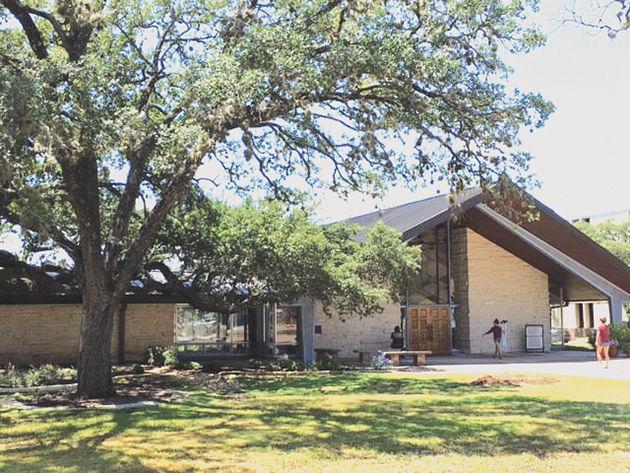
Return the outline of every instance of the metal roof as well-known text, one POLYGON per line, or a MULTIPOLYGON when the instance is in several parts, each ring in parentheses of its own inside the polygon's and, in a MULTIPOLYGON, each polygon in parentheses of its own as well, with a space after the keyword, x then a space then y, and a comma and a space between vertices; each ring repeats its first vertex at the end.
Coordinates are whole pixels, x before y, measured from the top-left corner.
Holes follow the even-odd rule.
POLYGON ((483 192, 481 188, 471 188, 456 194, 445 194, 362 215, 345 220, 344 223, 360 225, 362 229, 358 239, 363 239, 364 235, 380 221, 401 233, 405 241, 411 240, 423 232, 447 220, 453 214, 458 211, 463 211, 483 201, 483 192))

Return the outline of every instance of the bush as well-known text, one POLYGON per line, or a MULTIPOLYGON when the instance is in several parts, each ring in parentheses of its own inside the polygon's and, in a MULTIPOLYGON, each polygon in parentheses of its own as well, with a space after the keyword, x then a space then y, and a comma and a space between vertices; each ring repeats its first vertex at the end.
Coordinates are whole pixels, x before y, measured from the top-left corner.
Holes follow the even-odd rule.
POLYGON ((180 366, 179 358, 177 350, 174 348, 168 348, 163 351, 164 360, 163 364, 166 366, 174 367, 176 368, 180 366))
POLYGON ((164 356, 165 347, 156 346, 148 347, 145 353, 145 361, 147 365, 154 366, 164 366, 165 360, 165 354, 164 356))
POLYGON ((316 361, 315 364, 318 370, 340 371, 340 364, 337 358, 328 353, 326 353, 321 356, 321 358, 316 361))
POLYGON ((271 370, 280 371, 299 371, 303 369, 302 363, 296 360, 290 358, 286 355, 282 355, 282 356, 276 359, 270 366, 271 370))
POLYGON ((373 356, 371 362, 370 366, 375 370, 385 370, 390 368, 394 365, 391 360, 385 356, 383 352, 379 351, 377 355, 373 356))
POLYGON ((45 364, 38 367, 33 366, 26 370, 22 370, 16 369, 14 365, 9 365, 5 371, 0 373, 0 386, 16 388, 17 387, 26 387, 39 386, 70 383, 76 380, 76 369, 72 368, 64 368, 51 364, 45 364))
POLYGON ((610 324, 610 338, 616 340, 620 346, 625 346, 626 344, 630 344, 630 328, 626 323, 617 323, 610 324))

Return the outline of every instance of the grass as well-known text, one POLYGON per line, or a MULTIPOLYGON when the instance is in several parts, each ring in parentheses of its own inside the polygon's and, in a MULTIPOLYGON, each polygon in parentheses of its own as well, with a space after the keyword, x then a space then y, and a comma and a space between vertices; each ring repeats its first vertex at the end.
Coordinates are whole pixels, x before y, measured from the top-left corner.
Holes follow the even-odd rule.
POLYGON ((0 471, 85 473, 96 472, 333 472, 474 472, 481 471, 572 472, 630 471, 630 382, 566 377, 555 383, 496 388, 469 386, 470 378, 433 375, 419 376, 395 374, 347 374, 334 376, 315 375, 302 378, 272 379, 243 378, 245 393, 237 397, 224 397, 196 388, 184 402, 131 412, 47 410, 33 411, 0 411, 0 471))
POLYGON ((588 337, 583 337, 581 338, 576 338, 567 342, 563 345, 559 343, 553 345, 556 347, 561 347, 565 350, 578 351, 586 351, 595 352, 594 348, 588 341, 588 337))

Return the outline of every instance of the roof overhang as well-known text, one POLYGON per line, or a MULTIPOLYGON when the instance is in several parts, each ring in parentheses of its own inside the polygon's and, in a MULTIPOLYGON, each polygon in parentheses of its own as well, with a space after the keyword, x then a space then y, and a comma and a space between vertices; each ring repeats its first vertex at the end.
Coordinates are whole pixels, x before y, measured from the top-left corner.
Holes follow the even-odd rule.
MULTIPOLYGON (((588 284, 594 288, 607 298, 630 303, 630 293, 575 259, 541 238, 492 209, 484 204, 478 204, 475 208, 502 228, 509 232, 512 236, 525 243, 536 252, 542 255, 550 261, 549 268, 561 268, 569 274, 588 284)), ((574 301, 581 298, 574 297, 574 301)), ((580 299, 588 299, 588 296, 580 299)), ((544 271, 549 273, 554 271, 544 271)))

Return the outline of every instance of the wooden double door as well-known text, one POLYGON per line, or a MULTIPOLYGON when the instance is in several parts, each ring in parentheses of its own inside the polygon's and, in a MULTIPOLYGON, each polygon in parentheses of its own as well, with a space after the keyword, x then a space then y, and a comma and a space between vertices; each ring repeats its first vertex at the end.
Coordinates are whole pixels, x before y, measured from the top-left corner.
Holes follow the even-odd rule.
POLYGON ((445 305, 428 305, 426 306, 409 306, 407 314, 409 349, 416 351, 422 351, 426 350, 431 351, 433 355, 449 355, 451 352, 451 335, 450 312, 449 307, 445 305))

